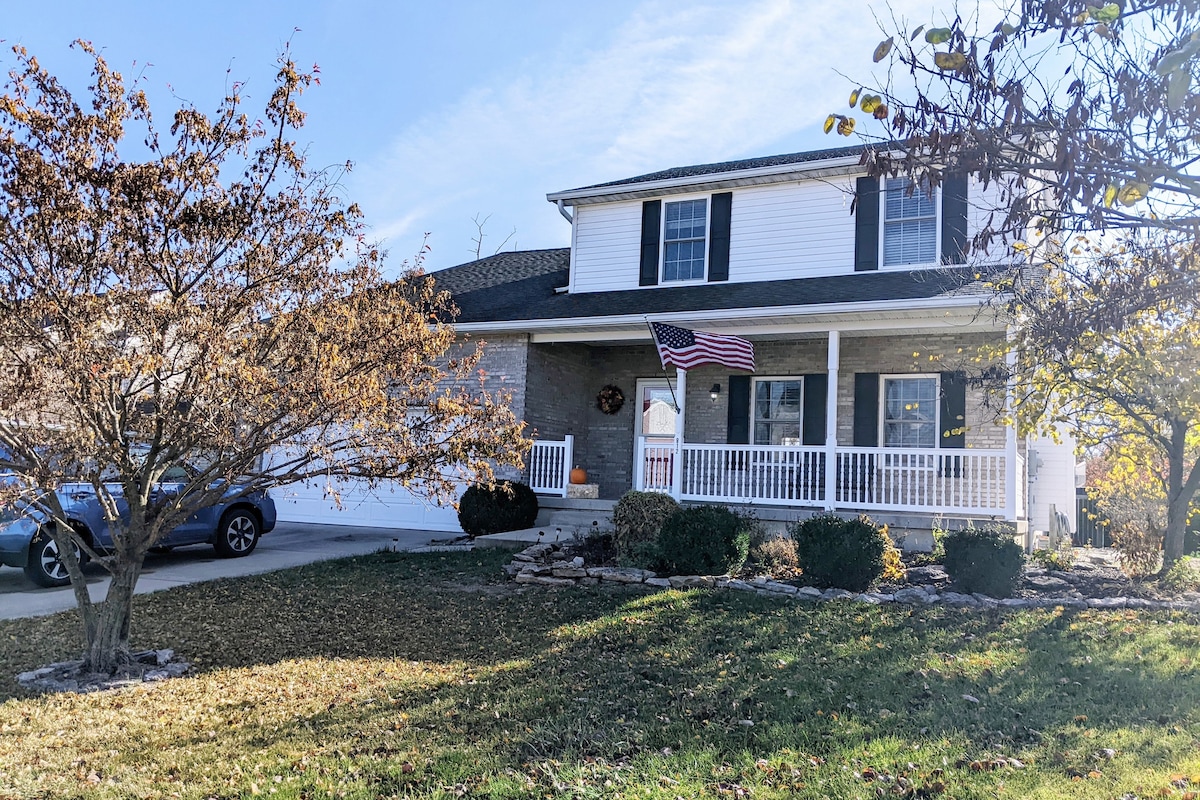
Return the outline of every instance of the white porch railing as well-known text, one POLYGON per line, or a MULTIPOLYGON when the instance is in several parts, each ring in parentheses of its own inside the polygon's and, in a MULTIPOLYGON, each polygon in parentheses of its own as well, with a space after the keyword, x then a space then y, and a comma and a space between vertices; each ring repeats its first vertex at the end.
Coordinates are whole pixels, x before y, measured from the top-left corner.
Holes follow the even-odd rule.
POLYGON ((681 498, 686 500, 752 502, 764 504, 799 505, 822 505, 824 501, 824 474, 825 454, 820 447, 685 444, 682 449, 683 465, 681 498))
POLYGON ((842 507, 887 510, 902 510, 1003 515, 1007 509, 1009 488, 1006 478, 1006 452, 1002 450, 897 448, 837 448, 837 506, 842 507))
MULTIPOLYGON (((1012 499, 1008 495, 1020 487, 1008 486, 1005 450, 837 447, 834 473, 837 479, 832 498, 826 498, 827 448, 817 447, 733 445, 684 443, 679 450, 682 466, 677 497, 684 500, 890 511, 977 514, 1007 516, 1012 499)), ((672 481, 677 448, 671 444, 649 444, 639 438, 635 466, 637 487, 643 490, 676 494, 672 481)))
POLYGON ((535 440, 528 459, 528 484, 535 493, 547 494, 566 497, 573 455, 573 436, 567 434, 562 441, 535 440))

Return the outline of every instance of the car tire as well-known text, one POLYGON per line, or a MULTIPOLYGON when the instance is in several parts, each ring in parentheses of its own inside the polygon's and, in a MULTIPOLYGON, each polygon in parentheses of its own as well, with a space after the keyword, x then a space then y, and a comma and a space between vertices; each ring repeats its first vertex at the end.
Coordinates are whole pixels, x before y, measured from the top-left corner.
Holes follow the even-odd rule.
POLYGON ((245 509, 236 509, 228 512, 223 516, 217 530, 213 544, 217 555, 224 558, 242 557, 250 554, 256 548, 261 532, 261 526, 255 514, 245 509))
MULTIPOLYGON (((46 531, 39 531, 31 543, 27 562, 24 569, 26 576, 37 585, 48 588, 60 587, 70 584, 70 578, 65 563, 61 561, 58 545, 46 531)), ((73 542, 77 556, 82 563, 85 556, 73 542)))

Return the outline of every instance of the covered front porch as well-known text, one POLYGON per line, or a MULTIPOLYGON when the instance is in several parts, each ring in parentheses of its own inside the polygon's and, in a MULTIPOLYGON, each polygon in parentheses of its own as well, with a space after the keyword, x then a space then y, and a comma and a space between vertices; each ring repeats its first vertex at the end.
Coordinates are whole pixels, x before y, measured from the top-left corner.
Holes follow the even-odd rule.
POLYGON ((531 343, 526 415, 537 438, 528 460, 527 479, 537 492, 565 497, 571 467, 584 466, 603 498, 615 499, 629 489, 664 492, 683 502, 706 502, 800 511, 838 511, 986 519, 1016 523, 1025 518, 1025 452, 1012 428, 994 423, 994 399, 956 377, 986 341, 995 341, 995 331, 831 331, 756 341, 758 368, 752 376, 706 365, 689 372, 661 370, 651 344, 531 343), (598 386, 619 386, 627 396, 622 410, 606 414, 595 406, 598 386))

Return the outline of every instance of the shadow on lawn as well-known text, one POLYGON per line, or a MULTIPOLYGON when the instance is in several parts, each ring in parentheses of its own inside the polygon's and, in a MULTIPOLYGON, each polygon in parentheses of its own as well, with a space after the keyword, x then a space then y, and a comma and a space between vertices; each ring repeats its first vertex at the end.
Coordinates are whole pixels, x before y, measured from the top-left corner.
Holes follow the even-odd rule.
MULTIPOLYGON (((1061 759, 1065 769, 1113 735, 1151 737, 1172 726, 1194 741, 1198 725, 1200 630, 1184 618, 1103 612, 1009 612, 830 603, 806 605, 728 593, 660 592, 604 587, 564 590, 520 589, 498 577, 499 557, 483 554, 450 558, 386 556, 349 560, 174 592, 142 601, 157 611, 139 625, 140 640, 209 656, 198 668, 249 668, 296 659, 396 659, 440 666, 438 674, 386 683, 371 701, 335 702, 281 725, 245 723, 221 733, 248 749, 320 749, 353 762, 358 779, 386 794, 436 781, 454 784, 523 764, 617 764, 657 754, 665 767, 717 769, 724 760, 753 763, 759 758, 886 757, 900 762, 950 754, 972 759, 1001 755, 1061 759), (172 619, 173 634, 156 626, 172 619)), ((210 739, 200 733, 173 744, 184 751, 210 739)), ((1137 758, 1167 757, 1149 749, 1137 758)))

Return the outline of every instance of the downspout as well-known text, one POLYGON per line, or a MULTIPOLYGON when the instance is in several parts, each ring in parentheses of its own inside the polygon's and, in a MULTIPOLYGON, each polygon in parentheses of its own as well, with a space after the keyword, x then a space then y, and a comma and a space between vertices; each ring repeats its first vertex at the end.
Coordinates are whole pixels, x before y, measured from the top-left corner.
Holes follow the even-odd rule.
POLYGON ((559 212, 569 223, 573 224, 573 216, 566 209, 565 202, 561 199, 559 199, 556 204, 559 212))

